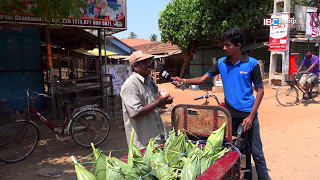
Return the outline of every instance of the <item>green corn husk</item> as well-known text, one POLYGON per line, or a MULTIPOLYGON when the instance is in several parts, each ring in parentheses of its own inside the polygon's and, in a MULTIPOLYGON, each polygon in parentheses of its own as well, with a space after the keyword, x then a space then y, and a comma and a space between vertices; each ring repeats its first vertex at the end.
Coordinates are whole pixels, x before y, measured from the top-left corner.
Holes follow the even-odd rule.
POLYGON ((173 127, 172 131, 169 132, 169 135, 165 143, 164 148, 165 149, 169 148, 168 147, 171 143, 176 137, 175 129, 173 127))
POLYGON ((204 152, 210 151, 209 150, 210 148, 213 149, 213 153, 215 153, 215 154, 220 152, 223 144, 224 136, 225 132, 225 128, 226 124, 224 123, 220 128, 212 132, 210 136, 208 137, 206 147, 205 145, 204 152))
POLYGON ((189 148, 188 146, 189 149, 185 151, 188 152, 187 155, 187 157, 191 157, 191 156, 196 154, 197 155, 200 157, 202 156, 202 150, 199 148, 198 147, 199 142, 196 142, 195 146, 190 140, 188 140, 188 144, 189 148))
POLYGON ((131 167, 133 164, 133 140, 134 130, 132 127, 130 142, 128 153, 128 163, 131 167))
POLYGON ((115 163, 116 159, 117 158, 111 157, 111 151, 108 158, 107 156, 106 159, 106 180, 123 180, 125 177, 124 173, 122 172, 121 167, 120 167, 115 163))
POLYGON ((186 151, 188 151, 196 146, 197 145, 193 144, 191 140, 188 140, 186 143, 186 151))
POLYGON ((128 163, 123 162, 117 158, 111 157, 111 153, 107 156, 101 153, 101 151, 92 146, 94 157, 93 161, 94 163, 94 174, 87 170, 81 165, 75 161, 76 172, 79 180, 97 180, 103 179, 110 180, 120 180, 124 179, 129 180, 136 180, 140 178, 148 180, 160 179, 161 180, 177 180, 179 179, 184 180, 195 179, 210 167, 214 162, 225 154, 229 149, 222 147, 225 131, 225 123, 220 128, 213 132, 209 136, 208 141, 203 151, 198 147, 198 143, 194 144, 189 140, 186 143, 187 136, 184 130, 181 130, 176 137, 175 130, 171 131, 163 148, 155 146, 155 139, 151 138, 143 156, 137 147, 133 145, 133 140, 134 130, 132 129, 128 155, 128 163), (143 176, 148 175, 147 178, 143 176))
POLYGON ((74 163, 77 176, 77 179, 80 180, 97 180, 95 176, 89 171, 87 169, 77 162, 73 156, 71 156, 72 159, 74 163))
POLYGON ((202 152, 202 150, 197 147, 194 148, 194 149, 190 151, 192 155, 189 157, 188 157, 186 162, 185 163, 181 173, 181 180, 193 180, 197 178, 201 173, 201 164, 199 156, 202 152))
POLYGON ((93 143, 91 143, 92 149, 93 149, 94 159, 93 157, 94 165, 94 173, 97 179, 98 180, 105 180, 106 174, 106 165, 105 161, 107 157, 107 156, 100 151, 96 149, 95 148, 93 143))
POLYGON ((210 153, 209 153, 205 155, 200 158, 201 168, 201 174, 209 168, 216 160, 212 154, 210 153))
POLYGON ((153 138, 151 138, 147 147, 143 156, 149 163, 151 163, 151 159, 150 161, 152 155, 155 148, 154 142, 155 144, 155 139, 153 138))
MULTIPOLYGON (((151 165, 150 167, 149 161, 148 159, 142 158, 141 152, 133 145, 133 141, 134 129, 132 128, 130 143, 129 147, 128 156, 128 163, 134 170, 137 174, 139 176, 143 176, 151 172, 152 170, 151 165)), ((143 179, 153 179, 155 178, 151 175, 148 176, 143 179)))
POLYGON ((223 156, 225 156, 223 155, 229 151, 231 150, 227 148, 225 148, 217 154, 216 154, 212 157, 216 160, 215 161, 222 157, 223 156))
POLYGON ((170 175, 172 170, 166 163, 166 161, 163 150, 159 148, 155 148, 151 156, 150 160, 152 168, 152 170, 157 170, 153 172, 153 175, 159 179, 162 179, 170 175), (159 168, 161 169, 158 169, 159 168))
MULTIPOLYGON (((135 171, 138 175, 142 177, 143 176, 144 176, 148 174, 152 171, 152 167, 151 166, 146 159, 142 158, 140 157, 142 156, 136 156, 136 154, 134 154, 133 157, 133 166, 132 166, 135 171)), ((155 179, 153 175, 151 175, 151 174, 147 176, 142 179, 151 180, 155 179)))
POLYGON ((142 158, 141 152, 133 145, 133 140, 134 130, 132 127, 132 130, 131 135, 129 148, 128 153, 128 163, 131 167, 133 164, 133 159, 134 153, 137 157, 138 155, 138 158, 142 158))
POLYGON ((178 157, 180 155, 186 152, 186 144, 185 142, 187 137, 184 131, 181 131, 177 137, 170 143, 165 151, 166 163, 170 163, 169 165, 173 167, 181 168, 183 167, 183 163, 180 159, 172 160, 178 157), (170 162, 171 161, 173 162, 170 162))
POLYGON ((130 180, 135 180, 139 179, 139 176, 129 164, 125 163, 120 160, 115 158, 114 162, 116 166, 120 167, 120 168, 123 173, 125 178, 123 179, 130 180))
POLYGON ((201 157, 200 162, 201 160, 201 175, 204 172, 214 163, 220 158, 227 152, 230 150, 226 148, 223 149, 223 150, 218 153, 213 155, 213 153, 209 152, 201 157))
POLYGON ((166 165, 166 162, 162 148, 156 147, 155 148, 154 142, 155 144, 155 139, 153 138, 151 138, 144 154, 144 157, 149 164, 151 165, 152 169, 153 170, 157 170, 153 172, 152 175, 159 179, 161 179, 167 176, 171 173, 171 168, 166 165), (161 169, 158 169, 159 168, 161 169))
POLYGON ((172 167, 171 171, 172 172, 160 180, 180 180, 181 178, 181 170, 179 169, 173 169, 172 167))

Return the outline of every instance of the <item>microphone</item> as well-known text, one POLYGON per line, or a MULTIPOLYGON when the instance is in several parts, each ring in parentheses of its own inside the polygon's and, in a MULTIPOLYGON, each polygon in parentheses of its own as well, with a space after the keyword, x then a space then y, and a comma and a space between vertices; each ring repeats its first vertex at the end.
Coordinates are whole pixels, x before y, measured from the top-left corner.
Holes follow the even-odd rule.
MULTIPOLYGON (((165 70, 161 70, 159 76, 160 74, 161 79, 165 79, 166 81, 173 82, 174 81, 169 73, 165 70)), ((184 90, 187 88, 182 84, 178 86, 180 89, 184 90)))

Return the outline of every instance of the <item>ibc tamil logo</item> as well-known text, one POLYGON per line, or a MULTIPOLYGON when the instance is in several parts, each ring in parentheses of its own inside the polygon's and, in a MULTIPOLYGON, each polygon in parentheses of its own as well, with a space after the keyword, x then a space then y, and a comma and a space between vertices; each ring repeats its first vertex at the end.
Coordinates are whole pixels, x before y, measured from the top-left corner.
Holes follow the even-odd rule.
POLYGON ((263 21, 263 25, 266 26, 278 26, 288 24, 292 25, 296 23, 296 20, 292 18, 288 19, 289 20, 285 20, 278 18, 264 18, 263 21))

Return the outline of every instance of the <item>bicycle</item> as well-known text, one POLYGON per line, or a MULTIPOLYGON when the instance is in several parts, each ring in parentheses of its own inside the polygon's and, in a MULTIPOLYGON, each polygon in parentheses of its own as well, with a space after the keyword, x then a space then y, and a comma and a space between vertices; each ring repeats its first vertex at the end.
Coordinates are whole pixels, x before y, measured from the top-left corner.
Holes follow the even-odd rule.
POLYGON ((70 115, 70 104, 75 103, 76 99, 72 100, 63 100, 63 106, 66 110, 66 112, 63 124, 56 124, 52 123, 39 113, 33 106, 34 100, 40 96, 47 98, 51 98, 51 96, 26 89, 27 102, 26 103, 26 114, 25 119, 20 119, 5 126, 0 132, 0 161, 7 163, 12 163, 20 161, 28 157, 33 152, 37 145, 39 138, 39 126, 30 118, 32 117, 39 120, 52 130, 56 134, 56 138, 59 140, 73 139, 78 145, 85 147, 91 147, 91 142, 96 146, 100 145, 107 137, 110 129, 109 119, 107 115, 95 105, 87 105, 77 108, 70 115), (30 95, 31 92, 34 96, 30 95))
POLYGON ((10 106, 8 102, 4 101, 2 102, 0 102, 0 129, 4 128, 3 127, 11 122, 12 122, 20 116, 20 113, 15 110, 10 106))
MULTIPOLYGON (((284 106, 291 106, 299 102, 299 94, 298 90, 300 90, 304 96, 305 92, 305 91, 302 87, 301 89, 301 84, 299 83, 295 77, 295 74, 291 74, 293 78, 289 80, 286 80, 287 84, 285 85, 280 86, 277 90, 276 94, 276 98, 279 104, 283 105, 284 106)), ((310 89, 309 96, 315 103, 320 103, 320 83, 318 78, 312 82, 311 85, 310 89)))
MULTIPOLYGON (((240 123, 236 130, 234 132, 230 132, 232 135, 232 144, 239 149, 242 156, 241 161, 245 161, 246 162, 246 158, 251 156, 249 155, 251 155, 248 150, 249 149, 248 134, 249 133, 244 132, 244 126, 240 123)), ((218 98, 215 94, 210 94, 207 92, 202 96, 194 98, 194 100, 197 100, 205 98, 207 100, 200 106, 208 106, 209 104, 208 98, 213 97, 216 101, 218 105, 218 107, 224 109, 223 112, 225 113, 217 113, 217 115, 212 115, 218 119, 223 119, 224 115, 223 114, 227 115, 231 120, 232 118, 230 112, 225 108, 225 104, 224 102, 220 102, 218 98)), ((247 164, 240 167, 243 169, 241 170, 244 175, 245 172, 249 172, 249 170, 247 164)), ((195 115, 200 116, 198 112, 188 110, 188 115, 195 115)), ((229 129, 233 128, 231 124, 229 125, 229 129)), ((247 160, 250 161, 251 157, 247 160)))
MULTIPOLYGON (((244 132, 243 133, 244 127, 242 124, 240 124, 237 129, 235 143, 235 145, 241 149, 243 149, 243 147, 242 147, 244 143, 247 139, 241 137, 244 132)), ((216 101, 218 105, 219 106, 223 107, 225 106, 224 102, 220 102, 218 98, 215 94, 210 94, 207 92, 205 92, 207 93, 202 96, 194 98, 194 100, 198 100, 204 98, 207 100, 201 105, 208 105, 209 103, 208 99, 209 97, 213 97, 216 101)))

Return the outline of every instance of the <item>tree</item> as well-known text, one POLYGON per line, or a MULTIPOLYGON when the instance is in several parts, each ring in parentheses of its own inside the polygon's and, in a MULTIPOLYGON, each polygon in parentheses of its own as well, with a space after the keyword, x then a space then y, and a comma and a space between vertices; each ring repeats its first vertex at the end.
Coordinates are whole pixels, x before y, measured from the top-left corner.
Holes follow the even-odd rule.
POLYGON ((5 12, 9 15, 12 16, 16 13, 22 13, 33 14, 40 17, 47 18, 51 18, 58 19, 65 18, 69 17, 71 12, 74 17, 79 18, 82 14, 82 9, 86 8, 88 4, 86 0, 1 0, 0 3, 0 12, 5 12))
POLYGON ((267 17, 271 14, 272 10, 273 1, 257 0, 230 0, 226 1, 222 0, 210 0, 206 1, 202 0, 175 0, 168 3, 166 7, 161 14, 158 22, 161 33, 161 38, 163 42, 170 42, 179 46, 184 57, 184 61, 180 76, 184 78, 185 72, 191 61, 193 56, 196 52, 196 47, 207 45, 214 45, 220 42, 219 40, 222 33, 226 30, 233 27, 241 27, 245 32, 248 40, 256 40, 263 35, 268 36, 268 28, 263 27, 262 19, 267 17))
POLYGON ((155 34, 151 34, 150 39, 150 41, 154 42, 157 41, 157 35, 155 34))
POLYGON ((137 37, 136 33, 132 32, 131 31, 128 37, 130 39, 136 39, 137 37))

